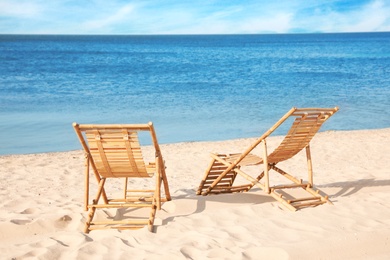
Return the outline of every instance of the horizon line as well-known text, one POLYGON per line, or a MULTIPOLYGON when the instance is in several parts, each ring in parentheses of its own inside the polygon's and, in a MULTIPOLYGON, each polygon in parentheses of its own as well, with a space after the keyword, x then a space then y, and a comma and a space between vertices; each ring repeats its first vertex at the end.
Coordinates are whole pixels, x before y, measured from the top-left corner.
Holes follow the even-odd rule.
POLYGON ((313 34, 356 34, 379 33, 390 33, 390 31, 364 31, 360 32, 298 32, 276 33, 219 33, 203 33, 195 34, 187 33, 189 34, 182 33, 184 34, 171 34, 167 33, 157 34, 159 33, 153 34, 127 34, 123 33, 114 34, 116 33, 108 34, 103 34, 105 33, 100 34, 96 33, 86 34, 82 34, 74 33, 76 34, 66 33, 61 33, 57 34, 51 33, 0 33, 0 35, 6 35, 37 36, 215 36, 222 35, 220 36, 243 35, 299 35, 308 34, 306 35, 313 34))

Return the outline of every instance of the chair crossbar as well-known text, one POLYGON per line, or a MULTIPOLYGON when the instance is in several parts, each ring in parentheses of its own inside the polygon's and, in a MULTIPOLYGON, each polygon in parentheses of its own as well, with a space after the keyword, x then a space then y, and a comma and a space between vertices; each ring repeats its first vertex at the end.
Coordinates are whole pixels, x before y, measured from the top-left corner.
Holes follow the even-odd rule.
POLYGON ((288 200, 287 199, 288 203, 293 203, 305 201, 309 201, 316 200, 314 201, 319 201, 322 199, 319 197, 305 197, 307 198, 292 199, 288 200))
POLYGON ((270 188, 274 190, 279 189, 286 189, 301 188, 305 188, 309 186, 310 186, 310 184, 306 184, 302 183, 303 184, 299 184, 283 185, 273 186, 270 188))
POLYGON ((137 208, 148 207, 152 207, 155 205, 151 203, 145 204, 147 203, 114 203, 112 204, 104 204, 88 205, 88 208, 131 208, 129 207, 137 208))

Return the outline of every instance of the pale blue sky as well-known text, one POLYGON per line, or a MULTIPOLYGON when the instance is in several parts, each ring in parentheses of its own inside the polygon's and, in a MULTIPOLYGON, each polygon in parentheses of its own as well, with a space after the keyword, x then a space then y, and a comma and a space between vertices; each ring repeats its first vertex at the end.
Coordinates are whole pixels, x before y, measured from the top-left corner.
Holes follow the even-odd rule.
POLYGON ((350 0, 346 1, 330 0, 214 0, 205 1, 169 0, 24 0, 0 0, 0 34, 233 34, 278 33, 347 32, 363 32, 390 31, 390 0, 350 0))

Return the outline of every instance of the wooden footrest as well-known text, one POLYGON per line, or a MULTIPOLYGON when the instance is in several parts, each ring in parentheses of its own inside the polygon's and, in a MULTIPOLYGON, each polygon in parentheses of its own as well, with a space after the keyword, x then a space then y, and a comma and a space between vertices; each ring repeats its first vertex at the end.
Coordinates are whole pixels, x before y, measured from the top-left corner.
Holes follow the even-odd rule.
POLYGON ((320 205, 326 203, 326 201, 318 200, 320 201, 315 201, 303 203, 297 203, 293 205, 296 208, 307 207, 311 206, 315 206, 320 205))
POLYGON ((145 225, 124 225, 126 226, 120 225, 109 225, 101 226, 103 225, 96 226, 92 226, 94 225, 89 226, 88 230, 92 231, 93 230, 112 229, 124 230, 129 229, 133 230, 136 229, 140 229, 146 226, 148 224, 143 224, 145 225))
MULTIPOLYGON (((221 176, 221 175, 228 167, 220 162, 213 158, 198 189, 197 192, 198 195, 203 194, 206 190, 210 188, 216 179, 221 176)), ((209 193, 217 194, 220 193, 225 193, 238 192, 242 191, 247 190, 247 187, 243 188, 239 186, 233 187, 232 185, 236 177, 237 173, 233 170, 231 170, 213 187, 209 193)), ((220 158, 225 159, 227 155, 221 154, 216 155, 220 158)))
POLYGON ((154 198, 155 197, 126 197, 126 199, 109 199, 108 202, 111 203, 124 203, 141 202, 152 202, 154 198))
POLYGON ((311 201, 309 200, 315 201, 319 201, 322 199, 319 197, 305 197, 307 198, 302 198, 289 200, 287 201, 289 204, 298 202, 307 201, 311 201))
POLYGON ((133 220, 121 221, 111 221, 113 220, 107 221, 95 221, 91 222, 89 228, 88 226, 88 230, 92 230, 111 229, 122 229, 120 230, 129 229, 139 229, 150 224, 150 220, 148 219, 131 219, 133 220))
POLYGON ((284 189, 299 188, 305 188, 309 185, 310 187, 310 184, 305 183, 307 184, 301 183, 303 184, 299 184, 283 185, 279 185, 271 187, 271 190, 280 189, 284 189))
POLYGON ((94 221, 89 224, 93 225, 119 225, 117 224, 126 225, 146 225, 149 223, 149 219, 133 219, 131 220, 124 221, 116 220, 118 221, 113 220, 107 221, 94 221))
POLYGON ((209 192, 213 194, 224 193, 229 193, 240 192, 247 191, 249 190, 251 186, 249 185, 242 185, 238 186, 229 186, 225 187, 221 186, 217 186, 213 189, 209 192))
POLYGON ((104 204, 92 205, 88 205, 88 208, 129 208, 133 207, 134 208, 149 207, 153 207, 154 205, 150 203, 130 203, 132 204, 126 203, 127 204, 122 203, 118 203, 116 204, 104 204))

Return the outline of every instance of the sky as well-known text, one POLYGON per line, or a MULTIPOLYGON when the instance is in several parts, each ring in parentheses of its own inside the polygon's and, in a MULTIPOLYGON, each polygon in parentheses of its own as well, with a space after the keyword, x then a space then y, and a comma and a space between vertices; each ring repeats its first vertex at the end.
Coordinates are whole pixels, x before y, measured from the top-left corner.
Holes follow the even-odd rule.
POLYGON ((248 34, 283 33, 321 33, 390 31, 390 0, 243 0, 191 0, 46 0, 0 0, 0 34, 124 34, 128 35, 151 34, 248 34))

